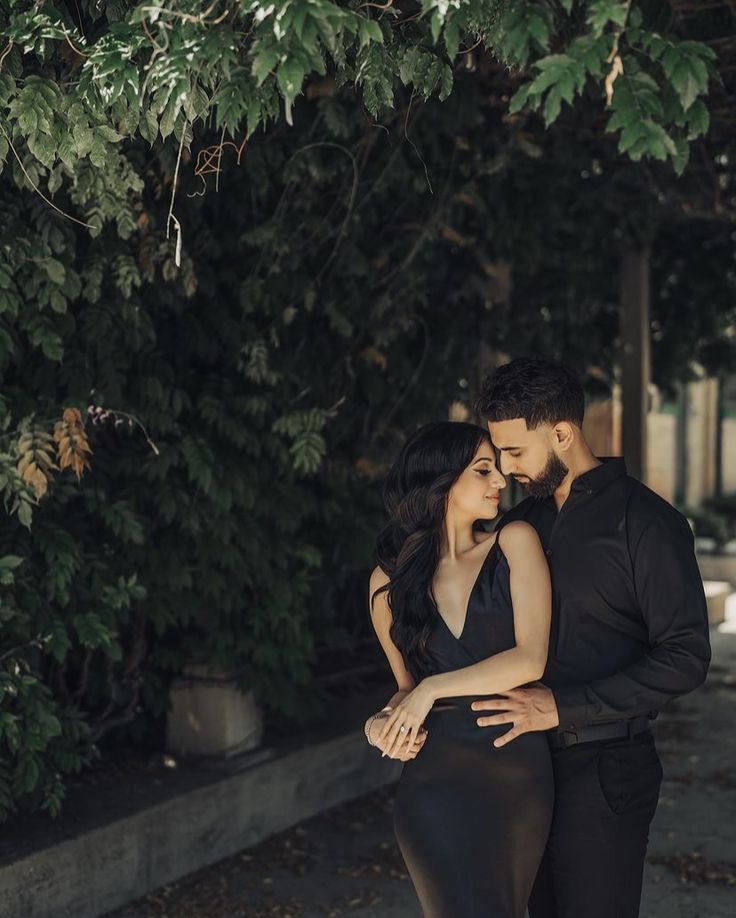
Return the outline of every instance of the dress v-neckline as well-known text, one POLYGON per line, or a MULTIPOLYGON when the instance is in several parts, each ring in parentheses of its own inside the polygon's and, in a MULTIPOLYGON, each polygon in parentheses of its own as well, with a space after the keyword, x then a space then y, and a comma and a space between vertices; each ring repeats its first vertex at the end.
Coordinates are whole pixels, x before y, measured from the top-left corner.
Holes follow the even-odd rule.
POLYGON ((460 632, 457 636, 452 632, 436 604, 437 612, 439 618, 449 635, 457 642, 461 641, 466 629, 470 606, 473 595, 490 556, 498 544, 498 534, 497 534, 491 546, 484 557, 470 590, 466 604, 462 627, 460 632))

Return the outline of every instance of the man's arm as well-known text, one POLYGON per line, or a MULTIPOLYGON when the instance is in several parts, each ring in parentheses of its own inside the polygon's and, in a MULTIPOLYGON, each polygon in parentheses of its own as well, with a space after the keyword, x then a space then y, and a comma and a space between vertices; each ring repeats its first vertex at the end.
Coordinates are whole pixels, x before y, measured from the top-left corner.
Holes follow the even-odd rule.
POLYGON ((583 686, 561 688, 552 690, 559 714, 559 730, 591 724, 627 719, 657 710, 670 699, 690 692, 704 681, 710 659, 707 609, 702 580, 693 549, 693 535, 687 522, 678 512, 652 508, 653 512, 639 526, 631 525, 630 547, 636 596, 649 636, 650 650, 636 662, 614 674, 583 686))

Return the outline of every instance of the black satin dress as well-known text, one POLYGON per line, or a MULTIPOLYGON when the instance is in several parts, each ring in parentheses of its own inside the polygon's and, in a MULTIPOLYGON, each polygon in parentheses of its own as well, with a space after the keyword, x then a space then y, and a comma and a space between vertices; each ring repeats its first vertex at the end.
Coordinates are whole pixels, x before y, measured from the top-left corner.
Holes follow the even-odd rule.
MULTIPOLYGON (((492 742, 510 727, 479 727, 475 720, 482 715, 469 707, 475 696, 439 699, 424 722, 429 734, 418 756, 404 765, 395 798, 394 825, 397 840, 426 918, 523 918, 550 827, 553 802, 553 782, 549 749, 544 733, 527 733, 498 749, 492 742)), ((471 593, 461 637, 455 638, 440 618, 428 642, 436 673, 466 667, 515 645, 508 563, 497 541, 488 553, 471 593)))

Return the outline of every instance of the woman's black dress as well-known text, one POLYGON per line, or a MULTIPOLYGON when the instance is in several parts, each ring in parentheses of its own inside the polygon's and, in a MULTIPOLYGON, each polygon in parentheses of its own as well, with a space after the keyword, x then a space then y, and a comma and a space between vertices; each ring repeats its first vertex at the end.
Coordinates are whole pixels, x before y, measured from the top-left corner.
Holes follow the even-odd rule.
MULTIPOLYGON (((498 749, 492 743, 511 726, 479 727, 475 720, 482 715, 471 710, 470 703, 483 695, 438 700, 425 720, 428 736, 417 757, 404 765, 395 798, 394 827, 399 845, 426 918, 522 918, 546 843, 553 807, 553 781, 547 740, 543 733, 527 733, 498 749)), ((428 643, 435 672, 457 670, 515 646, 508 563, 497 541, 488 553, 471 593, 462 634, 456 639, 440 618, 428 643)))

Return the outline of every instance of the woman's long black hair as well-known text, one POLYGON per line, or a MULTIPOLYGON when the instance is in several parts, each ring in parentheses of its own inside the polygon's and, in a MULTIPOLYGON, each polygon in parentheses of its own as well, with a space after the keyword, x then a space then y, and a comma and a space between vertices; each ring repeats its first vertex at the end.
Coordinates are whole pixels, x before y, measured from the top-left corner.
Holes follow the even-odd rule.
POLYGON ((377 539, 375 560, 389 578, 388 584, 375 592, 371 598, 371 605, 378 593, 386 591, 393 620, 390 631, 391 638, 402 654, 407 668, 417 680, 430 673, 426 644, 438 614, 431 587, 439 560, 448 493, 455 482, 470 463, 484 440, 489 440, 488 432, 475 424, 459 422, 437 422, 424 425, 408 439, 390 470, 383 488, 383 497, 389 520, 377 539))

